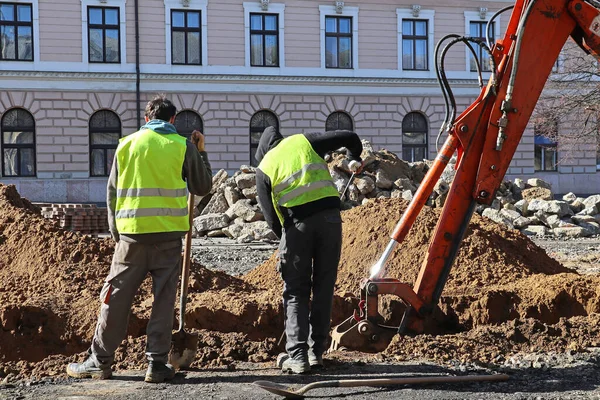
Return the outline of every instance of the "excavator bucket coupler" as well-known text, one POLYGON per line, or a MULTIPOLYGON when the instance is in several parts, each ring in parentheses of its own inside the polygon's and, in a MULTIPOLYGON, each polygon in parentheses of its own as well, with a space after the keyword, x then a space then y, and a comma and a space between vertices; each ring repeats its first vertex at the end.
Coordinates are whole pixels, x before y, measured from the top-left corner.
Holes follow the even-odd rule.
POLYGON ((389 278, 382 279, 366 279, 361 285, 359 308, 353 315, 340 324, 333 328, 331 335, 332 339, 329 351, 345 349, 373 353, 381 352, 387 347, 396 334, 406 329, 417 332, 422 332, 422 320, 418 315, 427 310, 422 300, 418 297, 410 286, 395 279, 389 278), (407 306, 403 322, 399 327, 383 326, 384 319, 379 312, 379 295, 397 295, 407 306), (411 319, 406 318, 411 312, 411 319), (411 310, 417 311, 415 316, 411 310))

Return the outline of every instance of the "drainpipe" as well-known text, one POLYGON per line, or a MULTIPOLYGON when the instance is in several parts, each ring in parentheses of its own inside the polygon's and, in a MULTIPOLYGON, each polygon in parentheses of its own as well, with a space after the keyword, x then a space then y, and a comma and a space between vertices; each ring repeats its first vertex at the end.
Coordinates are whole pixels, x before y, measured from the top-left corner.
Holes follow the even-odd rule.
POLYGON ((136 108, 137 128, 141 127, 141 108, 140 103, 141 99, 140 86, 140 59, 139 26, 139 7, 138 0, 134 0, 135 14, 135 31, 136 65, 136 108))

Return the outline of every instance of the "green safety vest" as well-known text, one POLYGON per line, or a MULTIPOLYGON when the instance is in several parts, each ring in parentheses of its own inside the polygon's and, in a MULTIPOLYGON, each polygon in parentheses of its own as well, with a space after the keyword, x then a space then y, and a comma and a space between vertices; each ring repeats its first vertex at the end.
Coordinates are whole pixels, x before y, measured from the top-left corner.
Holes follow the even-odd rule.
POLYGON ((187 186, 182 177, 182 171, 186 149, 186 139, 178 134, 160 134, 148 129, 144 129, 121 139, 116 151, 118 170, 117 193, 115 216, 117 229, 120 234, 138 234, 168 232, 184 232, 190 230, 187 205, 187 186))
POLYGON ((272 187, 271 194, 274 207, 281 223, 283 224, 283 216, 279 207, 290 208, 328 197, 340 197, 328 169, 326 162, 315 152, 310 143, 303 134, 297 134, 284 139, 274 148, 266 153, 258 168, 270 178, 272 187))

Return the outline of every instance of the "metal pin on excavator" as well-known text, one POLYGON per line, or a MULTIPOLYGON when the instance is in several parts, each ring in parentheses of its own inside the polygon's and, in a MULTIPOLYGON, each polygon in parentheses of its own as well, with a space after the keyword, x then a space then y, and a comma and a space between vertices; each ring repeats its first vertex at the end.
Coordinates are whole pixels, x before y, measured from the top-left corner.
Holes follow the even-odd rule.
MULTIPOLYGON (((447 103, 445 120, 442 127, 449 135, 411 202, 393 231, 390 242, 379 260, 372 268, 370 276, 361 283, 359 308, 355 314, 333 329, 331 350, 344 348, 368 352, 378 352, 384 350, 396 334, 419 333, 424 330, 424 323, 437 305, 476 204, 491 204, 509 166, 521 137, 559 53, 569 36, 586 52, 600 59, 600 2, 593 0, 517 0, 515 4, 498 11, 491 19, 490 24, 500 13, 513 9, 505 35, 491 47, 481 40, 455 35, 444 37, 436 48, 437 76, 447 103), (456 174, 413 288, 393 278, 386 278, 386 264, 397 244, 404 240, 454 152, 457 152, 456 174), (489 56, 491 75, 489 82, 475 101, 456 119, 456 104, 444 70, 444 59, 448 49, 459 42, 464 42, 474 55, 477 45, 489 56), (379 295, 395 295, 405 304, 406 308, 399 326, 386 326, 378 310, 379 295), (442 42, 447 40, 448 44, 440 51, 442 42)), ((479 72, 482 67, 477 60, 479 72)))

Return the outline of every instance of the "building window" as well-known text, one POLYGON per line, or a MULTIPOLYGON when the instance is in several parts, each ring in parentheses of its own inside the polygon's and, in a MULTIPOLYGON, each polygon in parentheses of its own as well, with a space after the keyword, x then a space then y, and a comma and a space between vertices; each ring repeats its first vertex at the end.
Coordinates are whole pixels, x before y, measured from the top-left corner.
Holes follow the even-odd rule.
POLYGON ((352 69, 352 17, 343 17, 325 16, 325 64, 326 68, 331 68, 352 69))
POLYGON ((404 118, 402 122, 402 137, 403 159, 408 162, 412 162, 421 161, 428 158, 427 148, 428 144, 428 124, 426 118, 421 113, 415 112, 409 112, 404 118))
POLYGON ((272 14, 250 13, 250 66, 279 67, 278 25, 278 14, 272 14))
POLYGON ((192 10, 171 10, 171 29, 172 51, 172 64, 197 65, 202 65, 201 54, 202 54, 201 47, 202 38, 201 37, 201 12, 192 10))
POLYGON ((0 3, 0 60, 23 61, 33 61, 33 10, 31 4, 11 3, 0 3))
POLYGON ((23 109, 15 108, 5 112, 1 121, 1 132, 2 156, 3 160, 2 167, 2 172, 3 176, 23 177, 36 175, 35 132, 35 121, 32 114, 23 109))
POLYGON ((558 163, 557 144, 556 140, 558 133, 558 122, 555 120, 549 121, 545 121, 534 125, 534 163, 535 171, 556 171, 558 163))
POLYGON ((175 120, 174 124, 179 134, 185 137, 189 140, 191 139, 191 135, 194 130, 197 130, 204 134, 203 127, 203 123, 202 119, 199 114, 194 111, 188 110, 183 110, 177 114, 175 120))
MULTIPOLYGON (((471 21, 469 24, 470 29, 469 33, 470 37, 486 41, 486 31, 487 21, 471 21)), ((481 70, 487 72, 491 71, 490 58, 489 54, 484 50, 482 46, 472 43, 481 65, 481 70)), ((471 52, 470 55, 470 71, 477 71, 477 66, 476 61, 471 52)), ((490 41, 494 42, 495 34, 495 28, 494 24, 491 24, 489 34, 490 41)))
POLYGON ((89 122, 90 148, 90 176, 109 176, 117 146, 121 137, 121 123, 117 114, 108 110, 100 110, 93 114, 89 122))
POLYGON ((404 19, 402 22, 402 68, 405 70, 429 70, 428 61, 428 21, 424 20, 404 19))
POLYGON ((260 67, 281 68, 285 67, 285 47, 284 42, 285 31, 284 27, 285 19, 284 13, 286 4, 269 2, 267 6, 258 2, 244 2, 245 51, 245 67, 260 67))
POLYGON ((331 113, 326 121, 325 131, 346 130, 353 131, 353 122, 351 116, 344 112, 339 111, 331 113))
POLYGON ((120 23, 119 8, 107 7, 88 7, 88 58, 90 63, 120 63, 120 23))
MULTIPOLYGON (((473 38, 479 39, 485 42, 486 40, 486 31, 487 21, 471 21, 469 24, 469 36, 473 38)), ((481 70, 487 72, 491 72, 490 58, 489 54, 479 44, 471 43, 474 48, 481 65, 481 70)), ((469 50, 470 71, 477 71, 477 63, 471 52, 469 50)), ((494 42, 495 34, 495 25, 491 23, 489 34, 490 41, 494 42)))
POLYGON ((272 126, 279 132, 279 122, 275 114, 267 110, 262 110, 255 113, 250 120, 250 162, 252 166, 257 166, 258 164, 255 158, 256 151, 262 134, 267 127, 272 126))

